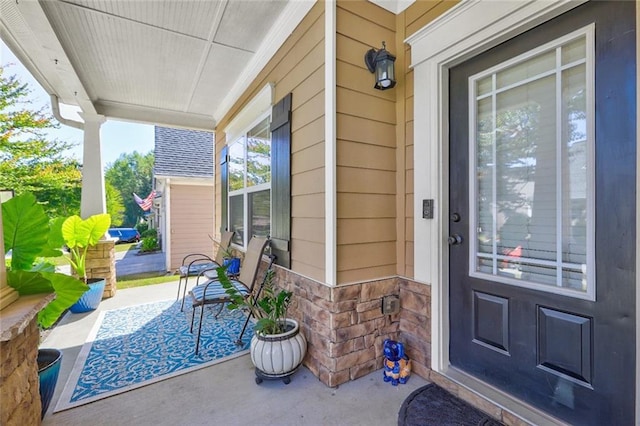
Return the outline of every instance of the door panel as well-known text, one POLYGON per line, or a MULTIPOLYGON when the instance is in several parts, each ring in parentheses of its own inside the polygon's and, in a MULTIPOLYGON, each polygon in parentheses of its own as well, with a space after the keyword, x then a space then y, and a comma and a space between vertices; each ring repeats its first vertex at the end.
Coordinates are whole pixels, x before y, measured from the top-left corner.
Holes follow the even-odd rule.
POLYGON ((635 223, 636 125, 635 2, 589 2, 575 9, 450 69, 450 222, 450 244, 449 254, 450 312, 450 363, 454 366, 558 418, 573 424, 635 424, 635 223), (570 44, 547 57, 543 55, 492 80, 474 78, 493 68, 594 23, 594 86, 595 112, 592 118, 593 155, 584 163, 570 158, 580 157, 578 146, 590 146, 573 137, 582 131, 582 120, 544 106, 557 101, 559 106, 580 101, 580 95, 589 91, 572 85, 576 74, 587 72, 583 69, 567 70, 576 63, 570 44), (470 117, 503 121, 494 127, 514 133, 524 126, 506 126, 504 117, 517 116, 519 105, 540 105, 532 116, 551 128, 517 140, 521 142, 519 162, 499 147, 517 146, 492 131, 493 157, 484 160, 488 171, 502 170, 489 181, 478 163, 476 122, 470 135, 470 117), (509 224, 490 197, 502 192, 504 201, 512 194, 513 221, 509 224), (542 81, 543 90, 535 92, 537 83, 507 91, 512 83, 546 73, 557 80, 542 81), (548 142, 554 134, 564 137, 568 142, 556 150, 548 142), (574 181, 582 182, 593 175, 593 182, 577 195, 574 181), (511 109, 500 118, 501 99, 506 99, 511 109), (558 117, 570 117, 565 126, 556 123, 558 117), (521 175, 531 173, 526 184, 521 175), (546 69, 555 62, 556 71, 546 69), (590 210, 591 217, 579 216, 590 210))

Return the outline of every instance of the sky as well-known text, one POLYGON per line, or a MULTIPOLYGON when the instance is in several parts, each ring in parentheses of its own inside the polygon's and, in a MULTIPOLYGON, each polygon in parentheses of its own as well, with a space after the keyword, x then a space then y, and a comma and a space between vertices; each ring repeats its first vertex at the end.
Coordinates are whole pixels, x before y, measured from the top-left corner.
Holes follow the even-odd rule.
MULTIPOLYGON (((145 154, 154 149, 154 126, 150 125, 112 120, 107 120, 101 127, 102 160, 105 167, 112 163, 123 153, 131 153, 135 151, 145 154)), ((31 93, 29 98, 33 103, 33 110, 44 106, 50 115, 51 113, 50 97, 28 71, 13 54, 9 48, 0 39, 0 64, 5 68, 5 76, 16 75, 20 82, 27 83, 31 93)), ((70 150, 69 154, 82 162, 82 153, 83 131, 61 124, 58 129, 53 129, 48 132, 48 137, 75 143, 74 149, 70 150)), ((61 105, 61 115, 66 118, 73 118, 73 109, 68 109, 61 105)))

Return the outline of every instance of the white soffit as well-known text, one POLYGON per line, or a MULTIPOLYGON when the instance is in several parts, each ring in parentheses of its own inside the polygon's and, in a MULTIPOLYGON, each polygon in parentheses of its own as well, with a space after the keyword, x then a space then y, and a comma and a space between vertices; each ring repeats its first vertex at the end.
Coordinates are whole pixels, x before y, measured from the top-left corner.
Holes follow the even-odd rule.
POLYGON ((121 120, 189 128, 211 130, 235 103, 312 7, 316 0, 218 0, 196 1, 158 0, 103 1, 97 0, 0 1, 0 36, 46 90, 67 104, 80 106, 83 111, 121 120))
POLYGON ((406 9, 417 0, 369 0, 370 2, 375 4, 397 15, 406 9))
POLYGON ((291 34, 311 9, 317 0, 290 0, 284 10, 268 32, 258 50, 240 75, 236 82, 230 89, 227 95, 219 105, 214 113, 214 118, 217 123, 226 114, 259 73, 291 34))

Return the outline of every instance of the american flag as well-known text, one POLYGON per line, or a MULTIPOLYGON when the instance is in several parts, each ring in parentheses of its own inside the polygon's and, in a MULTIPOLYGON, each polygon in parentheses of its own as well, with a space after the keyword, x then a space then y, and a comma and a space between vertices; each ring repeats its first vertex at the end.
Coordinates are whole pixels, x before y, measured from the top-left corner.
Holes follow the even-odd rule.
POLYGON ((145 211, 150 210, 151 207, 156 194, 155 190, 152 190, 151 192, 144 200, 140 198, 137 194, 133 193, 133 195, 134 199, 139 206, 145 211))

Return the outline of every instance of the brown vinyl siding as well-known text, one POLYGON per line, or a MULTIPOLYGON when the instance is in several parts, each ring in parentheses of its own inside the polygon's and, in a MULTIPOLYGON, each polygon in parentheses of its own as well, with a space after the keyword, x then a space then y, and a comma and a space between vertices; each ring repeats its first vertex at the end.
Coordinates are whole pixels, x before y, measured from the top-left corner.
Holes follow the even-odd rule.
MULTIPOLYGON (((324 207, 325 203, 324 166, 324 3, 318 1, 307 15, 269 62, 239 100, 217 126, 216 145, 216 197, 220 197, 221 189, 219 169, 219 154, 226 141, 222 132, 226 126, 245 105, 268 83, 275 83, 275 103, 291 92, 292 96, 291 186, 292 206, 291 270, 319 281, 325 280, 325 260, 324 207)), ((218 208, 216 212, 216 230, 220 229, 221 213, 218 208)))
POLYGON ((170 185, 170 217, 171 270, 175 269, 181 264, 183 257, 190 253, 203 253, 213 256, 213 244, 209 237, 214 235, 213 204, 214 206, 213 192, 210 186, 184 185, 170 185))
POLYGON ((394 90, 381 91, 373 88, 374 78, 365 66, 363 58, 366 51, 373 47, 380 48, 383 40, 387 43, 387 47, 391 52, 395 43, 395 15, 373 4, 363 1, 338 1, 336 13, 337 34, 336 39, 336 98, 337 148, 336 152, 337 224, 337 279, 338 285, 396 275, 396 211, 395 207, 396 191, 396 95, 394 90))

